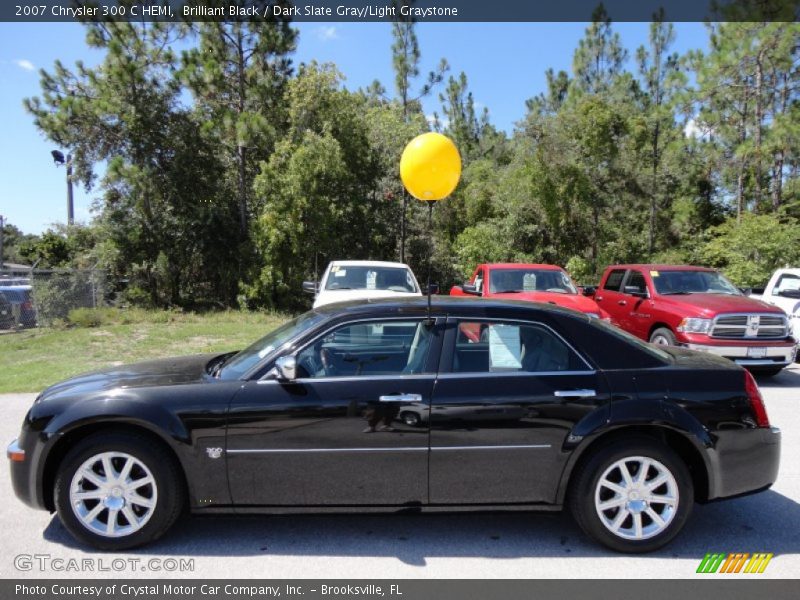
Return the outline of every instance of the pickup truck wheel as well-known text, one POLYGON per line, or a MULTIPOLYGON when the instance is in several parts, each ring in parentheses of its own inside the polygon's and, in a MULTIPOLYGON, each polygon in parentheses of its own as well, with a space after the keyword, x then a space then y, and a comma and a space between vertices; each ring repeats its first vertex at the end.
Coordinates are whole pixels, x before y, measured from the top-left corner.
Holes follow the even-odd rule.
POLYGON ((650 343, 657 345, 676 346, 677 342, 675 335, 667 328, 658 328, 650 335, 650 343))
POLYGON ((167 451, 143 436, 126 432, 104 432, 86 437, 68 452, 58 470, 55 486, 55 503, 60 520, 71 534, 80 541, 99 549, 117 551, 142 545, 154 541, 170 528, 182 511, 185 495, 179 466, 167 451))
POLYGON ((659 549, 671 541, 683 527, 692 508, 694 492, 691 477, 685 464, 670 448, 653 439, 635 438, 614 443, 600 449, 579 467, 570 486, 569 506, 576 521, 586 534, 598 542, 616 551, 630 553, 650 552, 659 549))

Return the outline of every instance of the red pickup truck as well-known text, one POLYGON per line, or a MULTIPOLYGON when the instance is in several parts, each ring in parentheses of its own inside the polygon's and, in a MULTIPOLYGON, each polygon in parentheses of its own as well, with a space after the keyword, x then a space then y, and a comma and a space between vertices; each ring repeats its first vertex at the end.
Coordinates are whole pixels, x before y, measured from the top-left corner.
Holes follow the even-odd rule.
POLYGON ((702 267, 644 264, 613 265, 606 269, 593 297, 598 305, 610 314, 612 323, 644 340, 660 345, 681 346, 726 357, 755 372, 773 376, 793 362, 797 349, 797 341, 793 338, 790 322, 780 308, 746 297, 718 271, 702 267))
POLYGON ((608 320, 609 316, 600 309, 594 300, 580 293, 565 270, 558 266, 543 264, 494 263, 479 265, 468 282, 462 285, 453 286, 450 291, 450 295, 459 296, 474 296, 523 300, 554 304, 586 313, 592 316, 608 320))

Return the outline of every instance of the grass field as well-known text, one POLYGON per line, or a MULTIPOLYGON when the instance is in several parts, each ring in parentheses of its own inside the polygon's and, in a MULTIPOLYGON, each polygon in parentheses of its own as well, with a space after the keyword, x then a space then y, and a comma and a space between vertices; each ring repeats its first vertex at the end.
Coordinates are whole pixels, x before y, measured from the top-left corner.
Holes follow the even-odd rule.
POLYGON ((99 325, 90 327, 44 328, 0 335, 0 393, 35 392, 70 376, 100 368, 154 358, 208 352, 237 350, 243 348, 289 318, 287 315, 234 311, 203 314, 156 311, 131 310, 127 311, 109 311, 103 315, 99 325))

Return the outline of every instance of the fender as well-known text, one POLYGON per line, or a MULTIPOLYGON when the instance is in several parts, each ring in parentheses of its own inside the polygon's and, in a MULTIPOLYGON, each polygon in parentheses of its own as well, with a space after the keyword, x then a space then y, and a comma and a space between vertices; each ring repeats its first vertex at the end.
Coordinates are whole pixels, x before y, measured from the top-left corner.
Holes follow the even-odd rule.
POLYGON ((224 460, 211 460, 207 448, 225 448, 225 421, 227 417, 227 405, 222 409, 204 409, 201 402, 194 403, 161 401, 140 389, 116 388, 80 398, 53 398, 34 404, 28 416, 32 429, 38 434, 40 442, 36 446, 38 471, 35 475, 37 493, 44 497, 44 487, 52 451, 59 452, 59 442, 83 427, 101 425, 124 425, 137 427, 147 431, 165 443, 176 456, 185 474, 192 508, 214 505, 227 505, 231 503, 227 481, 226 464, 224 460))
MULTIPOLYGON (((673 403, 648 399, 631 399, 616 400, 602 409, 591 413, 577 423, 566 440, 563 450, 570 453, 561 476, 555 502, 560 505, 564 503, 570 479, 575 466, 594 442, 606 435, 627 428, 645 427, 651 430, 663 429, 680 435, 690 442, 702 458, 707 474, 712 472, 709 451, 713 446, 713 441, 707 430, 689 413, 673 403)), ((709 494, 713 494, 714 482, 709 480, 709 494)))

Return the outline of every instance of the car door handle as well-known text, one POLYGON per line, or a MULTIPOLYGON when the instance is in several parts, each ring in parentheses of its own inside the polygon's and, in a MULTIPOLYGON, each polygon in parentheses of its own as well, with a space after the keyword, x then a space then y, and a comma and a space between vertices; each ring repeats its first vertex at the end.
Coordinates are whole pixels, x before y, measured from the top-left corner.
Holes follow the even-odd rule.
POLYGON ((395 394, 393 395, 385 395, 379 396, 379 402, 421 402, 423 397, 419 394, 395 394))
POLYGON ((553 393, 557 397, 574 397, 579 398, 592 397, 596 396, 595 390, 589 389, 577 389, 573 390, 558 390, 553 393))
POLYGON ((624 300, 620 300, 616 303, 618 303, 618 305, 625 306, 627 303, 628 302, 624 300))

